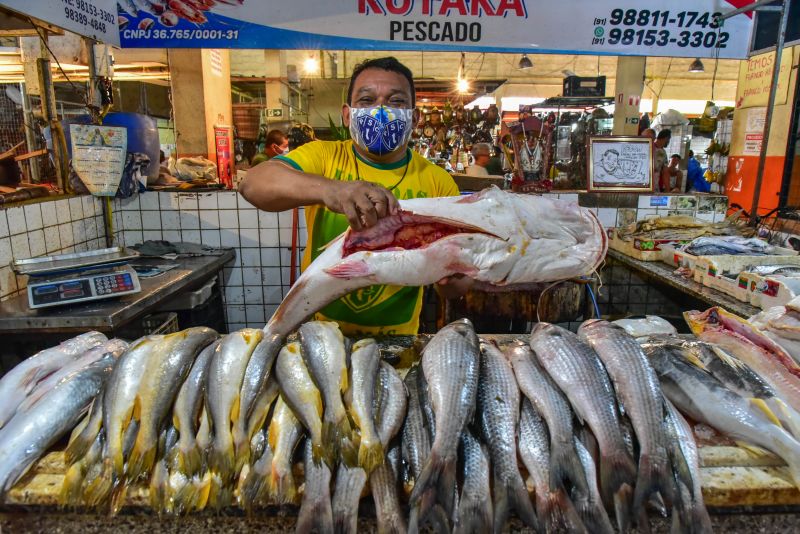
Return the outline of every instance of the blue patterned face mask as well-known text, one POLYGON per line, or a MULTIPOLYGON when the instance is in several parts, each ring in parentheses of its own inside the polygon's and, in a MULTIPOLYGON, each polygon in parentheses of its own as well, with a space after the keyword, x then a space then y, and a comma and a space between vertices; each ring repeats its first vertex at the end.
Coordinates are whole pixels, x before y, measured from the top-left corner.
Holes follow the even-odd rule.
POLYGON ((380 156, 393 152, 399 147, 405 147, 410 137, 412 129, 413 109, 394 108, 385 106, 377 106, 368 108, 350 108, 350 123, 349 130, 354 142, 371 153, 380 156))

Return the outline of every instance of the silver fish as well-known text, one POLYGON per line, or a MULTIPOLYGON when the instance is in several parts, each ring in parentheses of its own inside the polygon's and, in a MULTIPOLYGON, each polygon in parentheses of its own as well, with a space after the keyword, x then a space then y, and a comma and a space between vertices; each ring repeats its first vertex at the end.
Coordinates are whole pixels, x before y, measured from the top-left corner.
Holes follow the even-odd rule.
POLYGON ((573 496, 573 502, 587 529, 593 534, 614 534, 614 529, 603 505, 598 483, 596 466, 592 455, 582 441, 576 435, 573 442, 585 473, 588 486, 588 493, 573 496))
POLYGON ((251 436, 248 432, 248 421, 260 393, 265 389, 269 375, 276 357, 283 344, 282 339, 276 335, 263 338, 253 351, 246 368, 241 387, 238 417, 233 426, 232 433, 236 458, 235 471, 239 471, 244 464, 249 462, 249 443, 251 436))
MULTIPOLYGON (((375 425, 375 415, 373 411, 373 403, 375 396, 375 387, 381 362, 380 354, 376 342, 372 339, 364 339, 357 342, 353 347, 351 358, 350 374, 351 400, 348 404, 349 413, 360 432, 360 442, 358 452, 358 465, 368 473, 384 460, 384 452, 375 425)), ((339 476, 337 472, 337 485, 339 476)))
POLYGON ((268 493, 268 485, 273 457, 271 448, 267 445, 254 464, 250 467, 239 491, 239 502, 241 506, 250 515, 258 504, 266 504, 266 497, 268 493))
POLYGON ((250 458, 258 458, 264 450, 262 449, 254 453, 255 448, 260 447, 256 434, 262 433, 264 438, 264 444, 266 441, 266 433, 264 427, 280 392, 278 384, 274 377, 270 376, 267 381, 266 385, 255 402, 251 413, 247 423, 247 434, 250 438, 249 446, 251 450, 250 454, 250 458))
POLYGON ((488 453, 485 446, 476 439, 468 429, 462 433, 460 445, 463 462, 463 483, 458 505, 458 509, 453 532, 465 534, 476 532, 488 532, 493 527, 493 508, 490 488, 489 463, 488 453))
POLYGON ((408 409, 406 419, 402 429, 402 452, 403 460, 408 468, 408 478, 404 482, 406 494, 410 494, 414 485, 422 470, 424 464, 430 453, 430 436, 426 427, 425 417, 421 405, 423 393, 420 388, 419 375, 423 371, 418 364, 409 369, 404 380, 405 385, 408 392, 408 409))
MULTIPOLYGON (((232 423, 238 420, 240 404, 240 393, 245 371, 251 355, 263 337, 263 331, 254 329, 243 329, 225 336, 220 343, 210 364, 207 381, 205 402, 213 429, 213 439, 208 455, 208 463, 210 470, 221 478, 224 484, 232 480, 236 477, 235 455, 232 432, 232 423)), ((225 502, 213 502, 215 506, 226 504, 225 502)), ((227 496, 220 496, 221 500, 225 501, 227 496)))
POLYGON ((269 493, 275 503, 294 503, 296 499, 296 489, 292 469, 294 452, 303 434, 303 427, 287 404, 279 398, 268 430, 268 442, 272 455, 269 485, 269 493))
POLYGON ((379 368, 374 407, 376 422, 376 431, 383 450, 388 450, 389 443, 394 436, 398 434, 403 425, 407 411, 407 392, 403 381, 395 369, 388 362, 382 361, 379 368))
POLYGON ((405 534, 407 530, 405 518, 400 503, 397 486, 397 480, 390 463, 387 461, 375 468, 368 478, 372 497, 374 501, 377 521, 377 532, 383 534, 405 534))
POLYGON ((367 474, 362 467, 349 467, 343 463, 340 463, 337 470, 335 482, 335 487, 332 502, 333 524, 333 532, 355 534, 357 530, 358 510, 359 503, 363 489, 367 481, 367 474))
POLYGON ((567 397, 578 417, 587 423, 597 438, 600 449, 600 486, 607 506, 615 506, 617 510, 617 521, 621 530, 625 531, 630 520, 627 504, 636 478, 636 466, 626 447, 620 428, 616 398, 613 387, 604 367, 594 350, 570 331, 548 323, 539 323, 531 333, 530 344, 539 361, 567 397))
MULTIPOLYGON (((447 325, 432 338, 423 351, 422 360, 423 371, 428 385, 432 408, 435 414, 435 434, 430 455, 411 494, 410 505, 416 509, 427 489, 439 487, 438 501, 444 504, 446 515, 452 517, 454 504, 450 493, 455 486, 456 474, 457 446, 461 433, 474 414, 476 402, 480 355, 477 337, 471 324, 466 318, 447 325)), ((420 510, 420 516, 424 516, 425 510, 420 510)))
POLYGON ((680 410, 696 421, 706 423, 737 440, 757 445, 774 453, 783 459, 789 465, 789 473, 796 484, 800 484, 800 443, 778 425, 775 419, 765 414, 768 410, 759 399, 746 399, 727 389, 719 381, 688 363, 679 355, 664 347, 655 347, 646 351, 657 372, 665 395, 680 410))
POLYGON ((592 346, 602 361, 613 383, 618 398, 631 422, 640 448, 638 470, 633 503, 634 511, 638 513, 652 494, 659 493, 669 502, 673 499, 674 486, 672 476, 672 468, 667 452, 669 446, 663 423, 664 418, 663 397, 658 377, 637 341, 623 327, 601 320, 593 319, 583 323, 578 331, 579 337, 592 346))
POLYGON ((506 348, 506 353, 512 365, 520 390, 533 405, 538 413, 545 419, 551 442, 549 448, 550 452, 549 486, 552 491, 561 486, 568 480, 582 492, 586 492, 587 483, 573 443, 574 428, 572 410, 568 401, 562 392, 539 363, 529 346, 520 340, 506 348))
POLYGON ((544 524, 546 532, 587 532, 586 528, 562 485, 552 489, 549 483, 551 462, 550 439, 545 422, 527 398, 522 401, 519 428, 519 448, 520 456, 534 484, 537 514, 544 524))
POLYGON ((12 419, 0 432, 0 502, 20 478, 24 475, 34 462, 76 425, 100 390, 111 371, 114 361, 113 357, 104 357, 63 381, 53 388, 41 402, 31 408, 24 416, 12 419))
POLYGON ((331 472, 328 466, 323 462, 317 463, 313 458, 311 441, 307 439, 304 452, 305 480, 303 497, 297 520, 296 532, 301 533, 316 531, 322 533, 333 532, 333 520, 330 489, 331 477, 331 472))
POLYGON ((0 406, 0 428, 6 424, 14 414, 17 408, 40 381, 59 369, 67 363, 79 357, 91 348, 107 341, 106 336, 98 332, 89 332, 63 342, 55 347, 46 349, 24 360, 0 378, 0 399, 4 399, 0 406))
POLYGON ((101 432, 103 420, 103 399, 104 391, 101 391, 100 395, 94 399, 90 408, 89 412, 84 419, 74 431, 64 452, 65 460, 65 464, 69 466, 82 458, 94 444, 98 435, 102 435, 105 440, 105 434, 101 432))
POLYGON ((322 434, 323 440, 330 448, 327 460, 330 466, 334 465, 340 451, 343 459, 350 465, 357 465, 357 452, 352 440, 352 431, 341 394, 349 389, 346 362, 346 353, 343 336, 336 323, 324 321, 313 321, 304 324, 298 329, 302 350, 302 356, 313 380, 322 395, 324 409, 322 434))
POLYGON ((219 335, 213 330, 206 327, 195 327, 165 336, 165 342, 174 336, 175 340, 167 352, 152 354, 147 363, 148 369, 141 381, 137 395, 138 414, 140 425, 136 440, 128 461, 127 470, 129 477, 133 480, 142 474, 148 473, 156 460, 157 445, 159 429, 172 408, 174 400, 181 385, 190 371, 198 353, 216 339, 219 335))
POLYGON ((211 343, 199 353, 186 379, 180 388, 173 407, 173 422, 179 434, 179 438, 176 446, 173 450, 174 457, 173 463, 177 464, 178 470, 188 476, 198 473, 202 465, 203 457, 203 451, 198 448, 196 441, 196 436, 199 425, 199 420, 203 405, 203 399, 210 362, 220 342, 216 341, 211 343))
POLYGON ((280 351, 276 363, 275 375, 281 390, 281 398, 291 409, 296 417, 303 425, 308 432, 313 446, 314 457, 316 461, 321 461, 326 458, 332 462, 336 459, 330 446, 326 447, 322 437, 322 416, 323 412, 321 394, 314 383, 306 366, 301 356, 301 351, 299 343, 294 342, 288 344, 280 351))
POLYGON ((501 350, 492 343, 481 342, 480 379, 478 386, 478 421, 483 439, 487 443, 491 461, 493 484, 494 533, 502 532, 512 507, 526 524, 536 529, 540 527, 523 480, 518 467, 516 439, 520 406, 520 393, 512 367, 501 350))

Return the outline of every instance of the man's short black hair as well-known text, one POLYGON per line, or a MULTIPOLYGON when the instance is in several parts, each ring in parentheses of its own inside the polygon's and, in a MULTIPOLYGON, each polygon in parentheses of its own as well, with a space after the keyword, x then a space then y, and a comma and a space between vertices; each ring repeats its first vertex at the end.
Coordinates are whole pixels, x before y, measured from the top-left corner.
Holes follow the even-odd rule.
POLYGON ((670 156, 670 158, 677 158, 679 160, 683 159, 682 158, 679 154, 675 153, 670 156))
POLYGON ((658 132, 656 139, 661 139, 666 138, 670 139, 672 134, 670 129, 663 129, 658 132))
POLYGON ((274 129, 268 132, 265 139, 265 146, 269 147, 273 144, 280 146, 287 138, 286 134, 280 130, 274 129))
POLYGON ((365 70, 370 69, 378 69, 400 74, 406 78, 409 84, 411 93, 412 105, 416 104, 416 96, 412 71, 394 57, 390 56, 379 58, 366 60, 358 64, 354 69, 350 79, 350 83, 348 88, 347 103, 349 106, 352 102, 352 95, 356 78, 365 70))

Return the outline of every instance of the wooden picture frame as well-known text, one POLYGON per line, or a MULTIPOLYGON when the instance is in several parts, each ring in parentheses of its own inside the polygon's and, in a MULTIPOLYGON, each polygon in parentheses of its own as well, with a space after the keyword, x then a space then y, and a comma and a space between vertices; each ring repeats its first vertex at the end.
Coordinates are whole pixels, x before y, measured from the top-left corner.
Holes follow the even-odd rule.
POLYGON ((587 190, 591 192, 650 192, 654 191, 653 160, 653 145, 652 140, 646 137, 630 136, 589 137, 587 151, 587 190))

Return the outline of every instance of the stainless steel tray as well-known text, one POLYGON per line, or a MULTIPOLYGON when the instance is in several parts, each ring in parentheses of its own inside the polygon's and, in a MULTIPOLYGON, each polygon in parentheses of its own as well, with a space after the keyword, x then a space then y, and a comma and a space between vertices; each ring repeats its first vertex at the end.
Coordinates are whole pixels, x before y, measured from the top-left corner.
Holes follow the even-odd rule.
POLYGON ((15 260, 11 265, 13 271, 20 275, 42 276, 48 274, 71 270, 79 270, 94 266, 112 263, 119 263, 126 262, 139 257, 139 253, 134 250, 121 247, 108 248, 77 253, 41 257, 19 260, 15 260))

